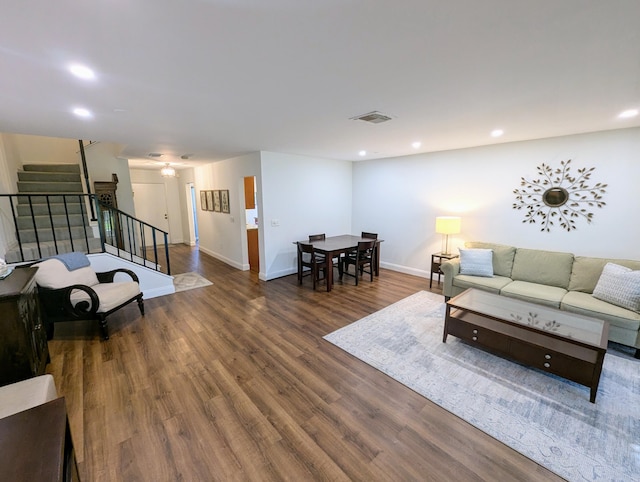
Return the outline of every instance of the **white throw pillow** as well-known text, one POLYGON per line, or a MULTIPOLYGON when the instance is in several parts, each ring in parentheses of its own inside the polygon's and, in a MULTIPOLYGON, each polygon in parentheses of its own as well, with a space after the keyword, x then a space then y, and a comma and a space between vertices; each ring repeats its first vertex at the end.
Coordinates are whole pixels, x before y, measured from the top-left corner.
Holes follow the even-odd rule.
POLYGON ((76 270, 68 271, 64 263, 55 258, 51 258, 33 265, 39 268, 35 277, 37 284, 43 287, 53 289, 57 289, 77 284, 91 286, 98 284, 98 280, 94 270, 90 267, 84 267, 76 270))
POLYGON ((478 248, 472 249, 459 248, 460 254, 460 274, 485 277, 493 277, 493 249, 482 249, 478 248))
POLYGON ((594 297, 618 306, 638 312, 640 309, 640 270, 636 271, 626 267, 612 263, 607 263, 604 268, 596 286, 593 292, 594 297))

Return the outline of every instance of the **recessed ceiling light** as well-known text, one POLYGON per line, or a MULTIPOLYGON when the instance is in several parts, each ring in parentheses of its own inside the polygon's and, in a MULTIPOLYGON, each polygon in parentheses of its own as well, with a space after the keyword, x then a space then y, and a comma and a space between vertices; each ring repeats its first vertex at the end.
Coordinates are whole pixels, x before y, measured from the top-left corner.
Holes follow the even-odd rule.
POLYGON ((640 113, 638 109, 630 109, 622 112, 618 115, 619 118, 623 118, 623 119, 627 118, 631 118, 636 116, 640 113))
POLYGON ((91 112, 88 109, 84 108, 74 108, 73 111, 74 114, 79 117, 88 118, 92 116, 91 112))
POLYGON ((494 129, 491 133, 490 135, 493 137, 499 137, 503 135, 504 134, 504 130, 500 129, 494 129))
POLYGON ((362 150, 358 152, 359 156, 366 156, 367 153, 366 150, 362 150))
POLYGON ((421 143, 420 141, 416 141, 412 143, 412 147, 416 149, 420 148, 421 147, 421 143))
POLYGON ((75 76, 84 80, 91 80, 95 79, 95 74, 93 70, 85 66, 78 64, 74 64, 69 67, 69 71, 75 76))

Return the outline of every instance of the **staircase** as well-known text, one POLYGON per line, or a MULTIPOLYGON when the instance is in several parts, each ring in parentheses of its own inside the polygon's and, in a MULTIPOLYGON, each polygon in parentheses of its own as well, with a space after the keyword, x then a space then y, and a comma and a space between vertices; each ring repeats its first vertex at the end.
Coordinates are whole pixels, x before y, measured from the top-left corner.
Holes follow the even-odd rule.
POLYGON ((6 253, 6 262, 11 263, 32 260, 72 251, 82 251, 86 253, 101 252, 102 246, 99 238, 95 238, 87 210, 88 198, 83 192, 79 165, 69 164, 51 165, 32 164, 23 166, 23 171, 18 172, 18 189, 17 204, 13 207, 18 232, 17 236, 22 247, 16 245, 6 253))

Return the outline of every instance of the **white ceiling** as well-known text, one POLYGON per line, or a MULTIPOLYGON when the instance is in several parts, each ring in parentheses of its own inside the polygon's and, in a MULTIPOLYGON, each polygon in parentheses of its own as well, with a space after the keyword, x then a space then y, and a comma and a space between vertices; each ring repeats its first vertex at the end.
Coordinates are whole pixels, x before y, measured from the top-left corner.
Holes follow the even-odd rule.
POLYGON ((166 154, 161 160, 182 165, 225 159, 253 151, 261 150, 358 161, 360 149, 367 149, 367 159, 628 127, 640 126, 640 117, 624 120, 616 118, 623 109, 640 108, 640 0, 393 0, 24 0, 4 3, 0 12, 0 132, 18 133, 113 142, 123 145, 122 155, 144 165, 152 151, 166 154), (75 61, 95 69, 96 79, 87 83, 71 76, 66 68, 75 61), (370 124, 349 118, 375 110, 394 117, 384 124, 370 124), (76 105, 92 110, 93 119, 79 119, 70 112, 76 105), (497 140, 488 135, 495 127, 504 129, 505 135, 497 140), (419 150, 410 147, 413 141, 423 142, 419 150))

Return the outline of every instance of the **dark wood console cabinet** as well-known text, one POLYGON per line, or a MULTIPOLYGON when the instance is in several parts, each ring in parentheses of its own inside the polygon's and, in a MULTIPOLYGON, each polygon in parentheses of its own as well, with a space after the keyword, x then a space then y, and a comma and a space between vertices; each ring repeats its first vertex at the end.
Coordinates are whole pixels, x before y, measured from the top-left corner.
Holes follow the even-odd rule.
POLYGON ((8 277, 0 281, 0 386, 26 379, 35 376, 44 374, 46 365, 49 360, 49 354, 45 329, 41 319, 35 279, 36 268, 16 268, 8 277))

